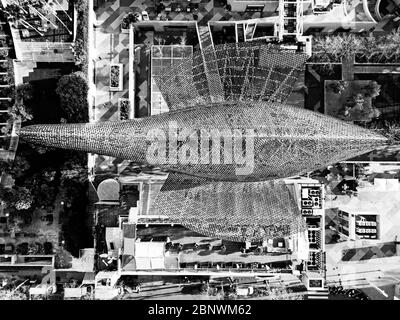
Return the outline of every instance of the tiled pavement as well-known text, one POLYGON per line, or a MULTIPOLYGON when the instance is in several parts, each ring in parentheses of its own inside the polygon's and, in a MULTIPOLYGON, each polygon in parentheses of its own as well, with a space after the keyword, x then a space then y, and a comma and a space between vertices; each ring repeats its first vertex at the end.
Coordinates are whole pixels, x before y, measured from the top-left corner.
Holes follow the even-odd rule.
MULTIPOLYGON (((94 102, 94 115, 95 121, 115 121, 120 119, 118 104, 119 98, 128 98, 129 78, 129 72, 128 68, 129 62, 129 34, 121 33, 115 34, 104 32, 103 28, 95 28, 95 38, 97 55, 95 64, 96 92, 94 102), (109 87, 110 75, 110 63, 123 63, 123 91, 110 92, 109 87)), ((118 163, 122 163, 124 160, 119 160, 109 157, 101 155, 97 155, 95 159, 95 173, 118 173, 118 163)))
POLYGON ((148 111, 150 103, 150 87, 149 83, 150 65, 150 48, 154 41, 154 32, 138 32, 135 38, 135 43, 144 44, 144 46, 136 53, 139 54, 139 62, 135 68, 136 94, 135 100, 136 110, 135 110, 138 117, 148 116, 148 111))
POLYGON ((389 257, 396 255, 396 246, 394 242, 387 242, 389 243, 384 243, 374 246, 358 248, 343 250, 343 254, 342 261, 360 261, 370 259, 389 257))
MULTIPOLYGON (((141 12, 144 10, 148 12, 150 19, 156 19, 155 4, 155 0, 117 0, 100 3, 96 11, 97 20, 102 22, 102 28, 111 33, 118 33, 120 30, 120 24, 124 16, 129 12, 141 12)), ((210 21, 230 21, 265 17, 271 15, 271 13, 251 13, 247 12, 243 13, 235 12, 229 12, 219 5, 218 1, 210 0, 199 0, 199 8, 196 13, 199 25, 205 25, 210 21)), ((169 19, 176 20, 193 20, 193 13, 179 12, 172 12, 168 14, 169 19)), ((278 1, 276 1, 265 4, 271 8, 269 11, 274 12, 278 5, 278 1)), ((172 1, 163 1, 164 4, 168 5, 172 1)))
POLYGON ((111 34, 105 33, 100 30, 95 30, 96 47, 98 56, 96 60, 95 68, 96 80, 95 113, 95 121, 119 120, 118 99, 121 98, 128 98, 129 76, 128 64, 129 54, 128 50, 129 46, 129 34, 111 34), (124 83, 122 91, 111 92, 109 89, 110 69, 110 63, 121 63, 124 65, 123 72, 124 73, 123 80, 124 83), (103 105, 111 101, 112 107, 107 107, 103 105))

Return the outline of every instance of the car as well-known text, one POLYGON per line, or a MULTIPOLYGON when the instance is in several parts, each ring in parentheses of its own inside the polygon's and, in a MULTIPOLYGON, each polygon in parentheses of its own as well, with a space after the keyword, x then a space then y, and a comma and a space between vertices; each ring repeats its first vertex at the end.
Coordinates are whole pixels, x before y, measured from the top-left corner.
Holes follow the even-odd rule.
POLYGON ((149 21, 150 19, 147 11, 143 11, 142 14, 142 20, 145 21, 149 21))
POLYGON ((131 22, 136 22, 141 21, 143 20, 142 15, 138 12, 136 12, 132 14, 133 19, 132 20, 131 22))

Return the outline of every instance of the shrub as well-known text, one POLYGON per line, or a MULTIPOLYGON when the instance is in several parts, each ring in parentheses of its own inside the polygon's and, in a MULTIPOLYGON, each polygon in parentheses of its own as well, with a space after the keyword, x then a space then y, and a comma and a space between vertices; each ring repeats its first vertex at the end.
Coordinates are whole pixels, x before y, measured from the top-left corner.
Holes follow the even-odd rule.
POLYGON ((110 86, 114 88, 114 87, 118 88, 120 85, 120 80, 119 78, 120 74, 120 70, 119 66, 115 65, 113 66, 111 66, 110 77, 110 86))
POLYGON ((88 61, 87 57, 88 53, 88 22, 89 8, 87 0, 76 0, 75 4, 77 12, 77 23, 76 38, 75 43, 73 49, 75 61, 75 64, 81 67, 81 70, 87 75, 88 61))
POLYGON ((123 29, 128 29, 131 23, 134 23, 139 21, 139 18, 140 14, 138 13, 130 12, 129 14, 124 17, 121 24, 123 29))
POLYGON ((56 89, 56 93, 60 96, 60 102, 61 106, 67 115, 70 122, 88 122, 88 103, 87 99, 88 91, 88 85, 86 80, 82 77, 81 73, 72 73, 72 74, 61 77, 59 81, 56 89))
POLYGON ((130 101, 128 100, 122 100, 120 104, 120 119, 123 120, 127 120, 129 119, 130 111, 130 101))
POLYGON ((0 199, 6 204, 8 208, 18 210, 26 210, 31 208, 33 202, 33 198, 30 192, 27 188, 23 187, 9 188, 4 188, 2 187, 0 191, 0 199))

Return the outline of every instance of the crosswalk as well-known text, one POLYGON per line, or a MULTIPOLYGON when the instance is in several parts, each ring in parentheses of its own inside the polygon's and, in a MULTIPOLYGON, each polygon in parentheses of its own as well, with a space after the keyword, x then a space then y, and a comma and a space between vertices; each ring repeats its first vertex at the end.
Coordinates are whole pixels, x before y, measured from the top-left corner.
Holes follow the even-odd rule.
POLYGON ((328 289, 322 289, 324 290, 320 290, 316 291, 317 290, 312 291, 308 291, 308 292, 305 296, 307 301, 308 300, 328 300, 329 298, 329 293, 328 289))

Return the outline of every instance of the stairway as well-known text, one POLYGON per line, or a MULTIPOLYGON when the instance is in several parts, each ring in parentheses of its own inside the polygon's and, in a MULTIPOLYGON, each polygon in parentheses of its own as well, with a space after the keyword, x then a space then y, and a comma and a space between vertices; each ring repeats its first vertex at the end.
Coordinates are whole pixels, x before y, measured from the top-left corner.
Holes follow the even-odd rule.
POLYGON ((24 78, 29 76, 30 73, 34 71, 34 70, 37 66, 37 63, 34 61, 15 61, 14 64, 15 86, 23 83, 24 82, 24 78))
POLYGON ((216 54, 214 50, 214 46, 209 26, 199 26, 195 25, 197 26, 198 37, 203 58, 204 67, 208 85, 208 89, 212 103, 223 101, 224 97, 223 88, 220 75, 219 73, 216 54))

